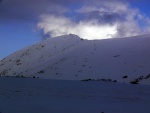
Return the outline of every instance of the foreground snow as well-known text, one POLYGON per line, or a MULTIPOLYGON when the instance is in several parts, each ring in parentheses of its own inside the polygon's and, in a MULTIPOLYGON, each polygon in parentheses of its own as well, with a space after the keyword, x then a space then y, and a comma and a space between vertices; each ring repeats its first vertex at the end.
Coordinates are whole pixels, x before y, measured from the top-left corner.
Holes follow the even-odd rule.
POLYGON ((49 80, 22 78, 6 78, 0 77, 0 113, 103 113, 101 112, 108 113, 150 113, 150 108, 149 110, 150 102, 150 86, 138 85, 133 85, 108 82, 100 82, 92 81, 88 82, 78 81, 73 81, 53 80, 49 80))

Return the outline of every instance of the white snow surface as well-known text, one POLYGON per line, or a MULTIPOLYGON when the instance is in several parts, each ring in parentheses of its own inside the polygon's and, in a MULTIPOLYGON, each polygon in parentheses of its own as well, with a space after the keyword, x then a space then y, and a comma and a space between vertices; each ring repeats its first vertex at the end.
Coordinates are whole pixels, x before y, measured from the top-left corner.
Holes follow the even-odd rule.
POLYGON ((138 83, 143 84, 150 84, 150 54, 150 35, 148 35, 126 38, 120 38, 100 40, 84 40, 77 36, 72 34, 66 35, 53 38, 47 39, 31 46, 23 49, 12 54, 5 58, 0 61, 0 76, 16 76, 37 77, 47 79, 73 80, 95 79, 96 80, 103 79, 107 79, 116 80, 121 83, 129 83, 138 79, 138 83))
POLYGON ((120 83, 104 82, 100 81, 98 82, 94 81, 88 82, 79 81, 53 80, 40 79, 22 78, 12 78, 0 77, 0 113, 150 113, 150 108, 149 110, 150 102, 150 85, 135 85, 120 83))

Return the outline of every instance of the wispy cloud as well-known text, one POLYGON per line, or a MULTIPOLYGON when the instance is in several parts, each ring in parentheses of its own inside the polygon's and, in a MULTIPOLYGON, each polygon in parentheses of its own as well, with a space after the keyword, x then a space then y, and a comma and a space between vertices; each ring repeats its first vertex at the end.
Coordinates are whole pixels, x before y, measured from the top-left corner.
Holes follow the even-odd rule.
POLYGON ((76 34, 83 38, 92 39, 102 39, 106 38, 123 37, 127 37, 134 36, 150 32, 149 26, 150 28, 150 19, 142 14, 138 9, 134 8, 131 7, 129 3, 121 1, 106 1, 101 2, 95 1, 96 4, 90 4, 84 5, 81 7, 77 9, 75 9, 76 15, 77 16, 82 16, 82 18, 76 22, 74 22, 71 18, 57 15, 58 16, 48 15, 42 15, 41 20, 38 24, 39 29, 43 29, 45 34, 49 34, 53 37, 60 35, 67 34, 71 33, 76 34))
POLYGON ((50 34, 52 38, 53 37, 61 35, 70 34, 76 34, 83 38, 94 39, 103 39, 107 37, 107 38, 111 38, 113 34, 114 35, 115 35, 117 31, 116 30, 117 25, 102 25, 96 20, 91 20, 85 21, 87 20, 82 20, 77 23, 72 21, 68 18, 64 17, 59 17, 51 15, 44 15, 46 16, 42 16, 41 19, 42 21, 38 23, 38 27, 43 30, 45 34, 50 34))

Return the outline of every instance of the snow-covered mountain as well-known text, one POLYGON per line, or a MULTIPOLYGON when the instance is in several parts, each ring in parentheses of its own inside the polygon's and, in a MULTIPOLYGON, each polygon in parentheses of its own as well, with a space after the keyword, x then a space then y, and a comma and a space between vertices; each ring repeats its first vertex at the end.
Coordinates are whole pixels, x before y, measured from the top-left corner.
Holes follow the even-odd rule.
POLYGON ((95 79, 93 80, 113 81, 129 83, 133 83, 148 84, 150 83, 150 42, 150 36, 148 35, 135 37, 125 38, 120 38, 100 40, 84 40, 77 36, 72 34, 70 35, 66 35, 44 40, 36 44, 29 47, 23 49, 14 53, 0 61, 0 76, 15 76, 36 77, 50 79, 76 80, 95 79))

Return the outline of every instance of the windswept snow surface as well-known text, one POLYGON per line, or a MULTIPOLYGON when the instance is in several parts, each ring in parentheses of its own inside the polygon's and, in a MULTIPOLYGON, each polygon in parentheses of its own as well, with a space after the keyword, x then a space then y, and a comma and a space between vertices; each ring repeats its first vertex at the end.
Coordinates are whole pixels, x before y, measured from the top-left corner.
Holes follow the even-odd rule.
POLYGON ((78 81, 50 80, 25 78, 27 79, 19 78, 11 78, 0 77, 0 113, 150 113, 150 108, 149 110, 150 102, 150 86, 139 85, 135 85, 107 82, 98 82, 94 81, 88 82, 78 81))
POLYGON ((95 79, 107 79, 116 80, 121 83, 125 82, 126 83, 131 83, 129 82, 144 84, 150 84, 150 35, 141 36, 126 38, 121 38, 101 40, 84 40, 79 37, 75 35, 65 35, 50 39, 47 39, 36 44, 16 52, 0 61, 0 76, 17 76, 36 77, 50 79, 72 80, 95 79))

